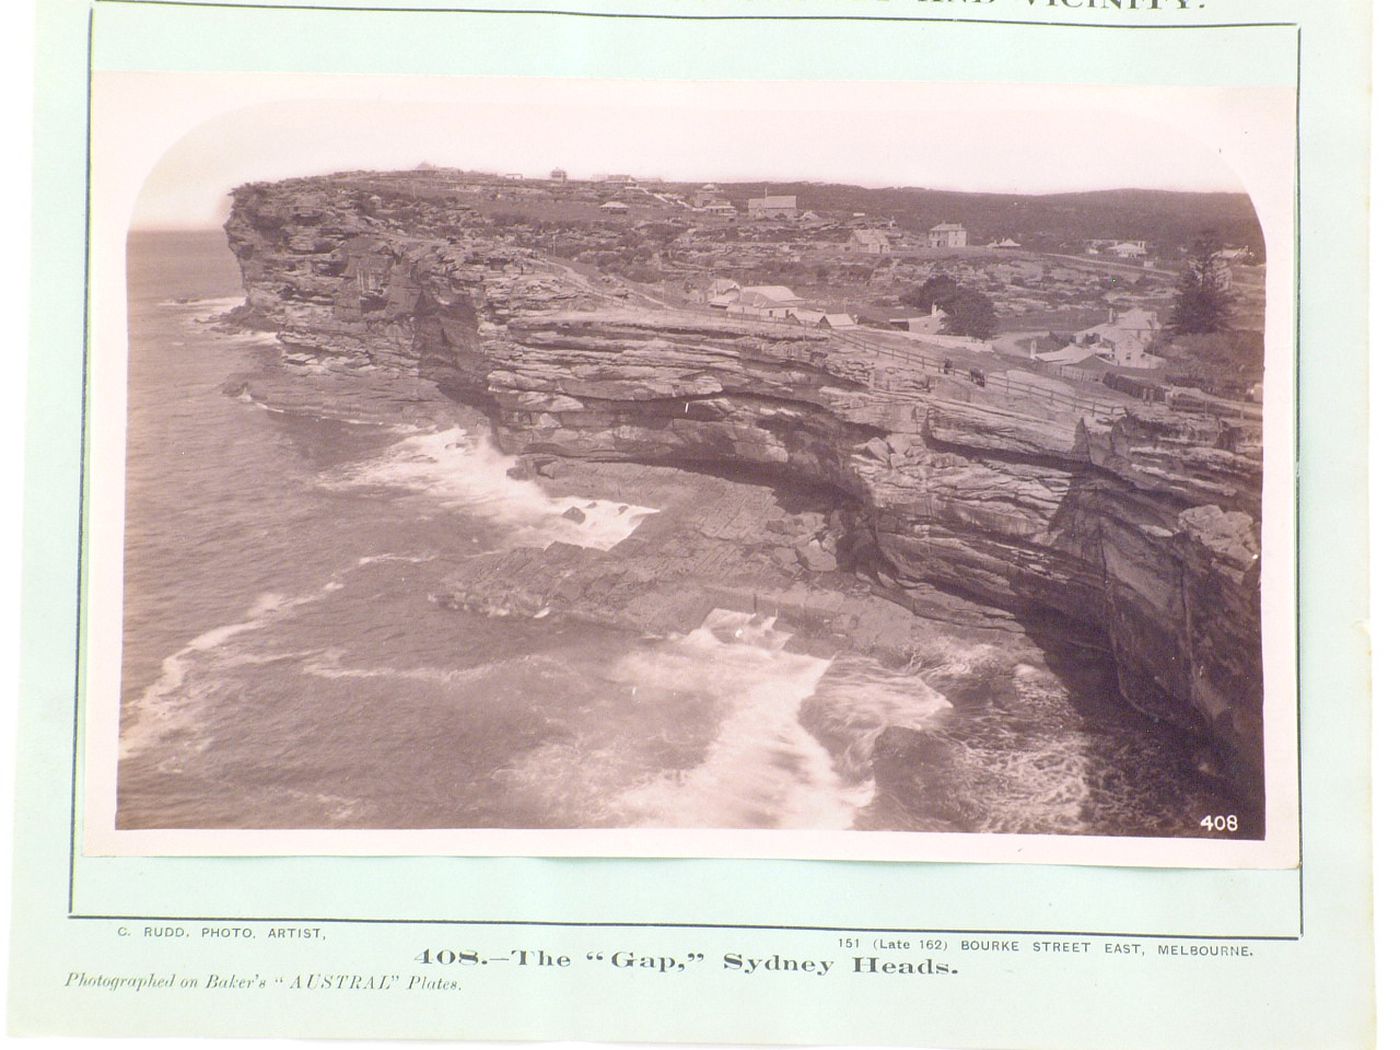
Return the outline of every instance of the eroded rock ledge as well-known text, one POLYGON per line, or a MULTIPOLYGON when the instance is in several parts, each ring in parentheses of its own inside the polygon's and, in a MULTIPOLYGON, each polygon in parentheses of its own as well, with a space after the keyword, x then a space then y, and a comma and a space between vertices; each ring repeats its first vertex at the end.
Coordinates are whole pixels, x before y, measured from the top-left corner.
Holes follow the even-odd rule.
POLYGON ((917 614, 943 608, 946 592, 1027 617, 1053 617, 1076 635, 1112 651, 1123 697, 1135 707, 1209 741, 1219 773, 1247 797, 1259 797, 1262 780, 1262 685, 1259 592, 1260 453, 1256 446, 1233 452, 1215 420, 1138 404, 1122 415, 1061 411, 1042 399, 1012 397, 961 377, 904 366, 869 348, 815 330, 745 322, 620 298, 562 264, 506 243, 480 215, 453 201, 381 200, 350 182, 327 178, 244 187, 237 192, 226 233, 242 267, 248 299, 238 319, 276 332, 287 364, 371 387, 411 392, 426 383, 489 413, 501 448, 539 466, 559 457, 707 468, 746 466, 785 484, 806 485, 829 505, 834 542, 821 552, 917 614))

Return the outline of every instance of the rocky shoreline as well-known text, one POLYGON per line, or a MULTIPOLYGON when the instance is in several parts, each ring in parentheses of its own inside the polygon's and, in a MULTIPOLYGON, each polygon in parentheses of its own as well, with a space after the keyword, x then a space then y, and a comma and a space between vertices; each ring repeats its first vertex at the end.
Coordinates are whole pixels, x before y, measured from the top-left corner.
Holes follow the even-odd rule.
MULTIPOLYGON (((824 333, 620 302, 550 260, 500 242, 470 217, 424 201, 453 232, 435 237, 365 212, 354 192, 326 179, 239 189, 227 229, 249 296, 234 320, 276 332, 281 352, 262 374, 232 381, 230 390, 269 403, 391 422, 490 425, 498 444, 546 491, 587 501, 600 498, 664 508, 610 552, 556 546, 478 558, 442 586, 439 603, 522 616, 561 615, 661 632, 690 630, 715 606, 775 613, 815 646, 845 647, 885 658, 937 661, 950 634, 987 638, 1035 660, 1034 632, 1110 658, 1118 691, 1128 705, 1199 740, 1200 763, 1246 800, 1262 800, 1262 683, 1258 578, 1261 450, 1228 440, 1215 419, 1142 404, 1100 414, 1072 411, 970 384, 965 373, 930 374, 824 333)), ((896 733, 889 745, 915 755, 921 745, 896 733)))

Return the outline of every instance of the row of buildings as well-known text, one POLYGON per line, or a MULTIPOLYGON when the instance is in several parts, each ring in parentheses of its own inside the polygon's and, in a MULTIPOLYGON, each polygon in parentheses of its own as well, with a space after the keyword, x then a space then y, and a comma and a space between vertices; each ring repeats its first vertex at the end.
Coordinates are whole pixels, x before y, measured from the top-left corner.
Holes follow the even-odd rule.
MULTIPOLYGON (((710 308, 723 311, 732 316, 782 322, 834 330, 855 329, 862 320, 846 312, 834 311, 798 296, 788 286, 778 285, 742 286, 733 280, 721 278, 712 281, 701 297, 710 308)), ((942 332, 947 317, 935 307, 931 312, 923 313, 916 311, 901 312, 901 316, 889 326, 920 335, 935 335, 942 332)))

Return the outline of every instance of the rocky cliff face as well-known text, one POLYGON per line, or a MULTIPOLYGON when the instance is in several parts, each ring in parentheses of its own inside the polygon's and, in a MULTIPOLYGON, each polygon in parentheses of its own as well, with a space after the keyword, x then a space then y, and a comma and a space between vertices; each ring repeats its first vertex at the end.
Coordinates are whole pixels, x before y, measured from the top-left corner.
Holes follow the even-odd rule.
POLYGON ((1231 450, 1215 420, 1142 405, 1110 415, 1060 410, 1043 398, 1013 396, 967 378, 901 365, 875 349, 812 329, 744 322, 622 298, 565 267, 509 245, 473 210, 453 202, 383 198, 347 181, 299 180, 238 190, 227 230, 249 293, 240 319, 277 331, 286 361, 347 377, 429 380, 453 397, 488 409, 502 449, 540 463, 552 456, 634 461, 711 469, 744 467, 821 492, 830 505, 838 562, 917 614, 933 606, 939 592, 952 592, 1103 644, 1116 660, 1121 691, 1129 703, 1208 741, 1215 770, 1252 797, 1262 781, 1262 686, 1259 595, 1259 449, 1231 450))

